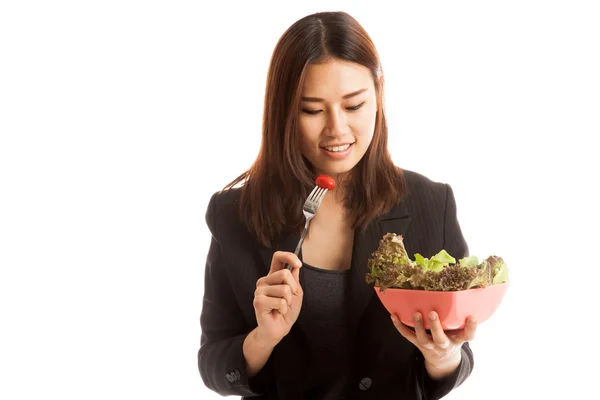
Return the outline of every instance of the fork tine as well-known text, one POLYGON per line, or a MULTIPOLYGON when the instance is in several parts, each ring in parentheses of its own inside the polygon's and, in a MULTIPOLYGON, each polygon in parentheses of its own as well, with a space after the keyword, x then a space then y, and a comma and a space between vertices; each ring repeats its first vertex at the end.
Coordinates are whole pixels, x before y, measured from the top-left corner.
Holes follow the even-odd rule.
POLYGON ((315 186, 307 198, 308 199, 310 199, 314 197, 316 192, 321 188, 319 186, 315 186))
POLYGON ((315 188, 307 200, 313 202, 320 196, 320 194, 323 190, 323 188, 316 186, 315 188))
POLYGON ((328 190, 329 189, 323 188, 322 189, 317 195, 315 200, 314 198, 314 202, 318 204, 316 205, 320 205, 324 197, 328 190))
POLYGON ((319 191, 320 193, 321 189, 319 186, 315 186, 315 187, 306 200, 307 202, 311 201, 315 201, 315 200, 319 195, 319 191))
POLYGON ((306 199, 307 202, 312 201, 314 201, 319 195, 319 191, 320 193, 321 189, 319 186, 315 186, 315 187, 311 193, 310 191, 310 193, 306 199))

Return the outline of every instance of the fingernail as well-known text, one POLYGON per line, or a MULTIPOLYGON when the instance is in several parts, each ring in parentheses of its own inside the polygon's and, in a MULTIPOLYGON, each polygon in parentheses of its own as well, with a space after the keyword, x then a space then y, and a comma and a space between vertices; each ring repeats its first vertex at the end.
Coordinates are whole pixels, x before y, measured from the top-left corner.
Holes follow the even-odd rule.
POLYGON ((391 320, 395 323, 399 322, 398 321, 398 318, 394 315, 391 315, 391 320))
POLYGON ((414 316, 414 320, 416 321, 420 321, 421 320, 421 316, 420 313, 416 313, 414 316))
POLYGON ((474 316, 470 317, 471 322, 475 324, 477 323, 477 321, 476 317, 472 317, 474 316))
POLYGON ((435 312, 431 312, 430 314, 429 312, 429 316, 430 320, 434 321, 435 320, 437 319, 437 314, 435 312))
POLYGON ((299 260, 298 259, 295 263, 295 266, 299 268, 300 267, 302 266, 302 262, 299 260))

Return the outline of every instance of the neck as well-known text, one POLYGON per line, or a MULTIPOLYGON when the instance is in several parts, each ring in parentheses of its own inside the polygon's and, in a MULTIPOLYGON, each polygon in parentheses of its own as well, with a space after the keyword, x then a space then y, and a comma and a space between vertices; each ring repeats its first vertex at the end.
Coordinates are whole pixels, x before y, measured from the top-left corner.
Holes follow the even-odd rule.
POLYGON ((325 209, 327 213, 331 213, 344 216, 347 214, 344 198, 344 193, 340 187, 339 189, 337 185, 334 189, 329 191, 324 198, 321 207, 325 209))
POLYGON ((330 192, 334 193, 341 198, 345 194, 348 181, 351 179, 351 174, 348 172, 337 174, 329 174, 325 172, 321 171, 317 171, 316 175, 325 175, 329 176, 334 180, 335 184, 335 188, 330 192))

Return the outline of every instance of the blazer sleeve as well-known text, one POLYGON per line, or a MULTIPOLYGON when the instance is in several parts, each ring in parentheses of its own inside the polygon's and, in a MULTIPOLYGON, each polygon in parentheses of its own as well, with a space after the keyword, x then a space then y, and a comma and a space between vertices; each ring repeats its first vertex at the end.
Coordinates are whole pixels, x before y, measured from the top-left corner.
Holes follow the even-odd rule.
POLYGON ((221 395, 252 396, 260 395, 249 381, 247 374, 245 359, 243 355, 242 345, 250 330, 246 323, 233 291, 227 271, 226 263, 220 243, 217 222, 218 209, 216 195, 213 195, 209 203, 206 214, 206 221, 212 236, 205 267, 204 292, 200 319, 201 331, 200 347, 198 353, 198 366, 201 377, 206 387, 221 395))
MULTIPOLYGON (((473 369, 474 361, 472 350, 467 342, 463 344, 461 351, 461 361, 455 372, 448 376, 438 380, 434 380, 430 378, 425 369, 423 357, 419 357, 420 369, 423 379, 424 398, 428 400, 436 400, 440 399, 462 384, 470 375, 473 369)), ((458 221, 456 204, 454 194, 450 185, 446 184, 445 208, 443 228, 444 226, 444 249, 450 254, 457 259, 463 258, 469 255, 469 250, 458 221)))

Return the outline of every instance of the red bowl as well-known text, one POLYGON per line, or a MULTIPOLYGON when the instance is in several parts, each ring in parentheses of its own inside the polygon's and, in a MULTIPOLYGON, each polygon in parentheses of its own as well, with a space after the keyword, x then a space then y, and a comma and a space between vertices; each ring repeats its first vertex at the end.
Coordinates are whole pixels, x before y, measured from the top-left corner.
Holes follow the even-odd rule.
POLYGON ((430 311, 437 311, 443 330, 463 329, 467 318, 471 315, 477 319, 478 323, 482 323, 491 317, 499 306, 508 288, 508 282, 480 288, 449 292, 388 288, 382 293, 377 285, 374 288, 380 300, 390 314, 396 314, 402 323, 414 328, 413 315, 419 311, 423 316, 425 330, 430 328, 427 316, 430 311))

